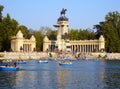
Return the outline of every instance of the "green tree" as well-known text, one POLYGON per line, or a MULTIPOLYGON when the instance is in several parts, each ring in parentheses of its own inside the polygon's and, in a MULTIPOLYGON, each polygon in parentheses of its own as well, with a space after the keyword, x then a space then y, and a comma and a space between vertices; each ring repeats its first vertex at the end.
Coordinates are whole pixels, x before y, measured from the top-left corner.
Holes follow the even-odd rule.
POLYGON ((39 31, 43 34, 45 35, 49 30, 53 30, 51 28, 46 26, 41 26, 43 27, 40 27, 39 31))
POLYGON ((94 25, 94 29, 96 29, 96 38, 99 39, 99 38, 102 34, 102 24, 105 22, 101 22, 98 24, 94 25))
POLYGON ((57 31, 55 30, 54 30, 51 29, 47 31, 46 34, 50 40, 56 40, 57 35, 57 31))
MULTIPOLYGON (((4 7, 1 5, 0 6, 0 31, 1 31, 3 27, 2 20, 2 12, 4 7)), ((0 50, 2 50, 2 39, 3 41, 2 37, 2 33, 0 33, 0 50)))
POLYGON ((91 30, 87 29, 86 30, 84 29, 79 29, 81 30, 75 29, 76 30, 72 29, 69 31, 69 34, 70 40, 84 40, 95 39, 95 33, 90 29, 91 30))
POLYGON ((69 34, 69 39, 72 40, 79 40, 79 31, 77 29, 73 30, 75 29, 71 29, 70 31, 69 29, 69 33, 68 36, 69 34))
POLYGON ((106 51, 109 52, 120 52, 120 44, 119 46, 120 42, 120 12, 119 14, 116 10, 115 12, 109 12, 106 16, 105 18, 105 22, 101 25, 102 27, 102 32, 105 38, 106 42, 106 51))
POLYGON ((30 37, 29 31, 27 27, 23 25, 19 25, 21 26, 18 26, 18 30, 21 30, 23 34, 24 38, 29 39, 27 38, 31 38, 30 37))
POLYGON ((36 51, 42 51, 43 47, 43 41, 44 35, 40 32, 42 31, 34 31, 32 32, 36 39, 36 51))
POLYGON ((2 37, 1 42, 2 46, 0 50, 2 51, 6 51, 4 50, 9 51, 10 49, 10 40, 11 36, 15 35, 16 34, 16 30, 18 26, 18 22, 16 20, 12 19, 11 18, 9 14, 7 14, 6 17, 5 16, 2 20, 2 29, 0 30, 0 34, 2 37))
POLYGON ((79 32, 79 40, 87 40, 89 35, 90 34, 88 30, 84 30, 80 29, 79 32))
POLYGON ((4 7, 1 5, 0 6, 0 22, 2 22, 2 12, 4 7))

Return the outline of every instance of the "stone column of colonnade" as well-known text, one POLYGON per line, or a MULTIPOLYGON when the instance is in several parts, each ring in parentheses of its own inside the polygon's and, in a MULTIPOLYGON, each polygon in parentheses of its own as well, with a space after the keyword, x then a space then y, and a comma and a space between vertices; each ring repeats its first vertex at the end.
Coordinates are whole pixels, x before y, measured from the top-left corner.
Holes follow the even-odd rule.
POLYGON ((23 47, 23 51, 27 52, 32 51, 31 46, 31 44, 24 44, 23 47))
POLYGON ((99 46, 95 44, 91 44, 89 45, 72 45, 71 48, 73 52, 92 52, 96 50, 94 49, 98 50, 99 48, 99 46))

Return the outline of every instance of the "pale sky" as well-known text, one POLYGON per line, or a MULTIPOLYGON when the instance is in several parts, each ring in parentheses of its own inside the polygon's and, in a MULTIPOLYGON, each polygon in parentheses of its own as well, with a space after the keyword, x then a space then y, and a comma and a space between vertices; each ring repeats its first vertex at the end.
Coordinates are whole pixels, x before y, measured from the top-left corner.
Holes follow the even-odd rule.
POLYGON ((67 9, 66 15, 69 19, 69 28, 80 29, 80 28, 83 29, 92 28, 93 26, 93 25, 97 24, 102 21, 104 21, 105 15, 109 14, 107 13, 109 12, 118 11, 120 14, 120 0, 0 0, 0 5, 2 5, 4 6, 3 13, 2 11, 4 18, 8 12, 12 18, 16 19, 19 23, 19 25, 24 25, 29 28, 31 28, 35 30, 37 30, 42 26, 47 26, 53 28, 54 28, 53 25, 56 24, 58 17, 59 19, 60 13, 60 12, 62 9, 63 8, 67 9))

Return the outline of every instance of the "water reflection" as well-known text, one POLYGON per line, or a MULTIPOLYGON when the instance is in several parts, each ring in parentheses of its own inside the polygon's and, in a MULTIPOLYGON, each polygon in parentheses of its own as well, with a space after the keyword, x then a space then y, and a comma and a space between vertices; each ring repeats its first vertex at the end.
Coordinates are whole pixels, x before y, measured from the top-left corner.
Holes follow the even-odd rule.
POLYGON ((110 60, 105 62, 106 63, 105 66, 105 72, 104 83, 106 84, 105 88, 106 87, 110 89, 119 89, 120 87, 120 60, 116 60, 112 61, 114 60, 110 60))
POLYGON ((119 89, 120 85, 120 61, 82 61, 77 61, 73 62, 73 65, 69 67, 65 67, 59 66, 58 62, 54 61, 51 61, 47 64, 40 64, 36 61, 34 60, 30 60, 27 64, 23 65, 17 65, 21 68, 20 69, 19 71, 1 71, 0 74, 0 89, 119 89))
POLYGON ((63 67, 59 67, 60 72, 59 70, 57 73, 57 79, 58 85, 58 89, 60 88, 63 89, 67 84, 68 83, 70 74, 69 75, 70 72, 69 71, 65 71, 65 68, 63 67))
POLYGON ((16 72, 0 72, 0 89, 2 89, 6 86, 9 88, 11 88, 15 85, 16 81, 16 72))

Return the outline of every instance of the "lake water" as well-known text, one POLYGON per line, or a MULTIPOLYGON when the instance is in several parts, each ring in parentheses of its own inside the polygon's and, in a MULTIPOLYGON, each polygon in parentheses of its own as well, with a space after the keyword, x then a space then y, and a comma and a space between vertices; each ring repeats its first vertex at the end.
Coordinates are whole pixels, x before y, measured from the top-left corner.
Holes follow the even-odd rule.
POLYGON ((20 64, 17 66, 21 69, 18 71, 0 71, 0 89, 120 89, 120 61, 116 60, 112 61, 95 61, 91 60, 87 61, 85 60, 73 61, 73 65, 71 66, 60 66, 58 62, 56 61, 50 61, 46 64, 41 64, 39 63, 35 60, 30 60, 26 63, 28 64, 20 64))

